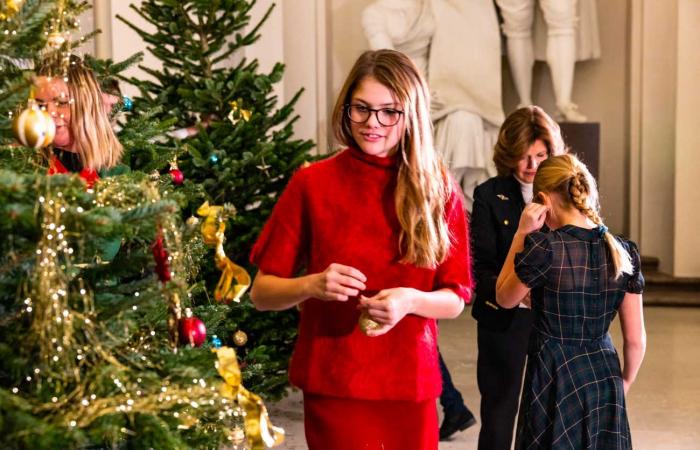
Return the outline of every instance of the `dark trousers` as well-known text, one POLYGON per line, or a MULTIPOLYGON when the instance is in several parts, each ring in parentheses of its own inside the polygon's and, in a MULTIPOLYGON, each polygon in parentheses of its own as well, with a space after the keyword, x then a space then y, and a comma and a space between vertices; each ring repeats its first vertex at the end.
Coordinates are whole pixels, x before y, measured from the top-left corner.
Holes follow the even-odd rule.
POLYGON ((514 421, 517 413, 530 332, 532 325, 532 312, 528 309, 519 308, 516 312, 509 328, 503 332, 494 331, 479 325, 477 331, 478 350, 477 369, 477 378, 481 399, 480 411, 481 423, 478 445, 478 450, 510 450, 513 436, 514 421))
POLYGON ((452 381, 451 376, 440 352, 439 353, 439 363, 441 372, 443 387, 440 397, 440 403, 445 413, 449 413, 456 414, 460 413, 463 409, 467 409, 464 403, 461 393, 457 390, 452 381))

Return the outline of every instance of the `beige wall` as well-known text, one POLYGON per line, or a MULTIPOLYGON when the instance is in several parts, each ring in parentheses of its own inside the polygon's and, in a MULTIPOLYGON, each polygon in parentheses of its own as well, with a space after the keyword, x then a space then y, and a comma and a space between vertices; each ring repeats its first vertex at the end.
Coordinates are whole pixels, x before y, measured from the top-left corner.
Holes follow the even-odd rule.
MULTIPOLYGON (((599 180, 604 218, 613 231, 629 234, 640 243, 644 255, 660 257, 662 270, 686 276, 700 276, 696 254, 700 248, 695 230, 700 218, 699 194, 693 189, 692 178, 700 169, 697 128, 698 94, 698 0, 598 0, 598 15, 602 55, 600 60, 578 63, 573 97, 590 120, 601 123, 601 163, 599 180)), ((295 109, 302 116, 295 128, 300 137, 316 138, 319 152, 327 151, 327 116, 339 89, 354 60, 367 46, 360 24, 360 12, 374 0, 303 0, 279 1, 275 14, 262 31, 263 39, 247 52, 247 56, 260 57, 263 66, 284 60, 287 68, 283 84, 277 89, 281 98, 289 97, 302 86, 307 90, 295 109)), ((115 60, 125 57, 144 47, 137 36, 115 20, 112 24, 112 36, 119 39, 112 49, 115 60)), ((547 65, 537 63, 533 85, 534 101, 553 112, 554 100, 547 65)), ((508 113, 516 104, 515 94, 504 57, 504 106, 508 113)), ((133 18, 127 7, 130 2, 112 1, 111 15, 118 13, 133 18)), ((261 0, 255 10, 261 12, 273 0, 261 0)), ((146 64, 153 64, 153 57, 147 56, 146 64)), ((96 8, 101 3, 108 0, 96 0, 96 8)))
MULTIPOLYGON (((604 216, 609 227, 616 232, 627 232, 626 194, 628 183, 626 157, 628 150, 628 129, 626 112, 628 103, 626 62, 628 43, 628 20, 629 8, 627 0, 609 0, 599 3, 599 25, 603 56, 600 60, 577 63, 574 97, 589 120, 601 123, 601 151, 600 186, 604 216)), ((360 25, 360 12, 374 0, 331 0, 330 5, 332 64, 332 91, 335 96, 354 60, 368 46, 360 25)), ((533 81, 533 100, 550 112, 555 111, 553 93, 548 70, 545 64, 537 63, 533 81)), ((508 72, 507 59, 504 58, 503 83, 504 106, 507 113, 513 110, 517 103, 516 93, 508 72)))
POLYGON ((644 254, 659 257, 660 267, 665 272, 673 273, 673 236, 674 198, 673 192, 675 165, 675 114, 676 110, 677 22, 678 13, 676 0, 655 1, 643 1, 642 18, 641 107, 641 136, 640 149, 641 173, 641 204, 639 209, 641 228, 639 243, 644 254))
POLYGON ((676 156, 675 161, 675 201, 674 240, 674 275, 679 276, 689 276, 700 277, 700 191, 698 187, 697 178, 700 167, 700 139, 698 113, 700 109, 700 89, 697 85, 700 81, 700 31, 697 27, 700 23, 700 0, 678 0, 678 50, 675 143, 676 156))
MULTIPOLYGON (((598 0, 598 20, 602 55, 600 59, 580 62, 576 66, 573 98, 590 122, 600 122, 600 151, 599 186, 603 218, 610 229, 617 233, 629 233, 626 203, 628 180, 627 165, 628 143, 628 126, 627 122, 628 92, 627 84, 628 24, 629 7, 627 0, 598 0)), ((533 79, 533 101, 552 113, 556 110, 553 90, 548 66, 543 62, 537 62, 533 79)), ((517 95, 508 70, 507 58, 503 61, 504 103, 506 114, 514 110, 518 102, 517 95)))

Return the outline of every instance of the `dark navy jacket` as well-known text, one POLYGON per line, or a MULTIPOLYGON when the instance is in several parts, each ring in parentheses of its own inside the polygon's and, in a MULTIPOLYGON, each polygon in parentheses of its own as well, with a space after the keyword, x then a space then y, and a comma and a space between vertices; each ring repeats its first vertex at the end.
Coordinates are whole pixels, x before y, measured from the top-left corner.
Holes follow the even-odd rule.
POLYGON ((480 325, 496 331, 505 331, 511 323, 515 309, 504 309, 496 303, 496 281, 509 250, 515 233, 518 227, 520 216, 525 204, 522 196, 520 184, 514 176, 500 177, 492 178, 477 186, 474 192, 474 201, 470 224, 474 277, 476 281, 475 298, 471 313, 480 325))

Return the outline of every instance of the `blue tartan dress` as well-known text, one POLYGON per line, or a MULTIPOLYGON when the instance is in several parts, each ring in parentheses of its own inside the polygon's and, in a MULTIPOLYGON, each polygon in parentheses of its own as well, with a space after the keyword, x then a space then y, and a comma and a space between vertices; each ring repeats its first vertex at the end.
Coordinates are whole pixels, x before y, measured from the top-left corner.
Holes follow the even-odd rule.
POLYGON ((524 250, 515 256, 515 270, 520 280, 532 289, 533 328, 529 345, 527 366, 516 436, 515 449, 631 449, 631 439, 625 403, 620 362, 608 331, 626 292, 641 293, 644 285, 638 249, 633 242, 618 238, 631 257, 634 269, 633 274, 614 279, 614 271, 607 247, 597 228, 592 230, 568 225, 548 233, 532 233, 526 237, 524 250))

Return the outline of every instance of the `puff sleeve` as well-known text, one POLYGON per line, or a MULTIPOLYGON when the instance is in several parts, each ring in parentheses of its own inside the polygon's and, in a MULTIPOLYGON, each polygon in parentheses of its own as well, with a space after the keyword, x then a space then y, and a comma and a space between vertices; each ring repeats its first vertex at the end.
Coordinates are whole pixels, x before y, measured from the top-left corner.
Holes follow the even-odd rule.
POLYGON ((547 279, 547 275, 552 264, 552 252, 550 244, 546 234, 539 232, 535 232, 526 236, 523 251, 515 254, 515 271, 519 279, 530 288, 538 287, 543 285, 547 279))
POLYGON ((264 273, 287 278, 294 276, 305 263, 307 252, 309 226, 305 207, 304 168, 294 174, 273 209, 272 213, 252 249, 250 257, 250 262, 258 267, 264 273))
POLYGON ((641 271, 641 257, 637 245, 631 241, 626 241, 626 245, 633 267, 633 272, 627 281, 626 292, 637 294, 641 294, 643 292, 645 284, 645 280, 641 271))

